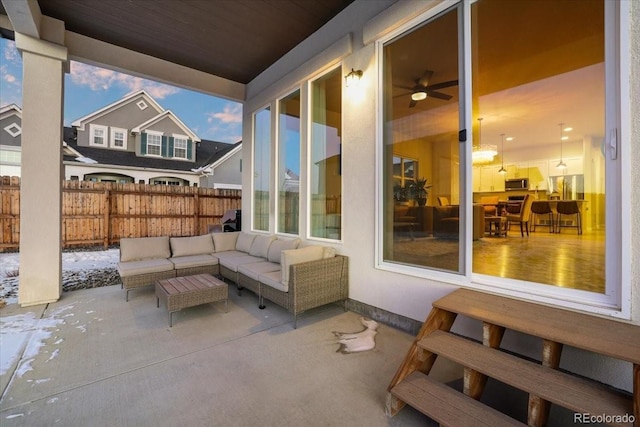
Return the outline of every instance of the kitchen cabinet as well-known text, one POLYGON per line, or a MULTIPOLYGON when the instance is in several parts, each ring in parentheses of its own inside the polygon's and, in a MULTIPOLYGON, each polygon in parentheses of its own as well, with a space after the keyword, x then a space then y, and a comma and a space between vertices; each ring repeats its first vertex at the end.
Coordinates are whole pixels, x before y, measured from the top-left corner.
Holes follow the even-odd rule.
POLYGON ((497 172, 501 169, 501 165, 497 165, 495 166, 485 166, 481 167, 480 176, 480 192, 500 192, 505 191, 505 176, 497 172))

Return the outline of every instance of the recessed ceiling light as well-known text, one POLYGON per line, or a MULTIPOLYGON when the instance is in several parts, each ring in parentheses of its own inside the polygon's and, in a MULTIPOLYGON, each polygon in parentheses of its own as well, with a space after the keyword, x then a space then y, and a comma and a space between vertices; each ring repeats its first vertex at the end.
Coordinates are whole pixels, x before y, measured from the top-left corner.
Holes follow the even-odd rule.
POLYGON ((573 128, 571 127, 567 127, 563 129, 565 130, 563 131, 569 132, 573 130, 573 128))
POLYGON ((514 140, 514 137, 506 137, 506 139, 505 137, 506 141, 510 141, 514 140))

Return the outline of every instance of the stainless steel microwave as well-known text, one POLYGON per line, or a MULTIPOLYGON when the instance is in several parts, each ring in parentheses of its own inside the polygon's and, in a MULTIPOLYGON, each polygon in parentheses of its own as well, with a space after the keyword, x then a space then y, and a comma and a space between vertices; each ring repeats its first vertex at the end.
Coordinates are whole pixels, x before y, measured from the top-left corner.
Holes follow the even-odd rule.
POLYGON ((507 191, 528 190, 529 188, 529 179, 527 178, 519 178, 517 179, 509 179, 505 180, 505 190, 507 191))

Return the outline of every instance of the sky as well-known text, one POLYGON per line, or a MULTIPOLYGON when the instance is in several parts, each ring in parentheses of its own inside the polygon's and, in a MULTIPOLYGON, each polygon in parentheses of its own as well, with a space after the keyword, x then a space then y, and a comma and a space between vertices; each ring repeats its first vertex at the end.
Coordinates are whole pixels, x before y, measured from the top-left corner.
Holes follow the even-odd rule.
MULTIPOLYGON (((170 110, 202 139, 231 143, 236 143, 242 139, 242 105, 239 103, 129 75, 93 66, 71 60, 71 72, 65 75, 64 125, 69 127, 71 122, 118 100, 130 93, 144 89, 164 108, 170 110)), ((14 103, 22 108, 22 59, 13 41, 0 37, 0 107, 14 103)))

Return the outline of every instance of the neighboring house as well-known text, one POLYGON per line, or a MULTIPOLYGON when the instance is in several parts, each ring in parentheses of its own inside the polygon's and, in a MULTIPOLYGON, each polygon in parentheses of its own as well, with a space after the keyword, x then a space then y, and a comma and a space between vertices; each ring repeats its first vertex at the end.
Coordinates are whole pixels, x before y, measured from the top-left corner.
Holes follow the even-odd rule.
MULTIPOLYGON (((71 127, 64 127, 63 146, 65 179, 100 182, 143 183, 165 185, 194 185, 213 188, 241 189, 242 159, 242 142, 232 144, 201 139, 170 110, 164 110, 146 91, 142 90, 131 94, 103 108, 73 122, 71 127)), ((21 139, 22 109, 14 104, 0 107, 0 176, 21 176, 21 139)))
POLYGON ((22 121, 22 109, 14 104, 11 104, 0 108, 0 176, 20 176, 22 121))
POLYGON ((168 185, 196 185, 234 188, 241 183, 241 143, 233 144, 202 140, 170 110, 164 110, 146 91, 142 90, 131 94, 101 109, 72 122, 73 128, 65 128, 64 138, 65 150, 65 179, 101 182, 131 182, 168 185), (225 172, 213 176, 215 169, 225 172))

